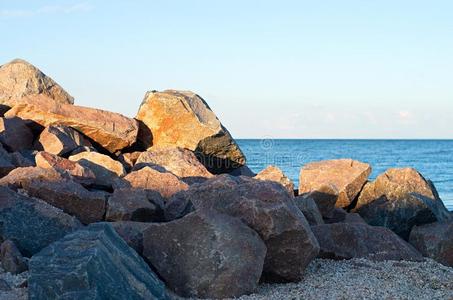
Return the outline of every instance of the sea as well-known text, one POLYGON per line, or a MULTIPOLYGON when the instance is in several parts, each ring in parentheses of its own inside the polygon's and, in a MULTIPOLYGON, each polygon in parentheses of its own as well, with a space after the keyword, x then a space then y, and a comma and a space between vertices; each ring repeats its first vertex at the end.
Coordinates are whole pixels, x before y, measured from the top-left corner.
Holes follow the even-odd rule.
POLYGON ((301 167, 308 162, 344 158, 350 158, 364 162, 369 163, 373 169, 370 179, 372 180, 389 168, 402 167, 412 167, 416 169, 427 179, 432 180, 448 210, 453 211, 453 140, 340 140, 276 139, 238 139, 237 141, 247 158, 247 163, 250 169, 256 173, 271 165, 278 166, 298 187, 298 178, 301 167))

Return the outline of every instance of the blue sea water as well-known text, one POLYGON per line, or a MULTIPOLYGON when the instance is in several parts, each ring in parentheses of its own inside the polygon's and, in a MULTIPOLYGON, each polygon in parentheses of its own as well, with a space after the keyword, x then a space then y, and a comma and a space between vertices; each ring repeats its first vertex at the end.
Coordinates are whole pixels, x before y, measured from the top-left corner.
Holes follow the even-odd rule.
POLYGON ((350 158, 368 163, 374 168, 370 179, 374 179, 379 174, 392 167, 413 167, 423 174, 425 178, 433 181, 443 201, 449 210, 453 210, 453 140, 299 140, 267 139, 259 140, 241 139, 237 141, 247 158, 248 166, 256 173, 270 165, 275 165, 282 169, 286 175, 294 181, 297 187, 300 168, 308 162, 331 159, 350 158))

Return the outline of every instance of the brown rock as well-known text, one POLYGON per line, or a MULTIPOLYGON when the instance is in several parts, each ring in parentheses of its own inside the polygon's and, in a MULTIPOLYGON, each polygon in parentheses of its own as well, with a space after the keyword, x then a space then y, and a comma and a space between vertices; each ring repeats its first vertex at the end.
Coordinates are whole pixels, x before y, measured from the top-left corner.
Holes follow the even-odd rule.
POLYGON ((348 207, 354 201, 364 185, 367 181, 368 177, 371 173, 371 169, 370 165, 349 159, 339 159, 337 160, 332 160, 309 163, 302 168, 300 173, 299 188, 299 195, 316 191, 322 187, 328 185, 332 186, 338 193, 336 204, 337 207, 348 207))
POLYGON ((319 186, 316 190, 300 195, 302 197, 309 198, 313 199, 317 206, 321 214, 325 218, 331 218, 334 213, 336 206, 335 206, 337 201, 339 192, 336 187, 330 184, 329 184, 319 186))
POLYGON ((79 147, 82 146, 92 147, 91 143, 78 132, 70 127, 62 126, 50 126, 45 128, 43 132, 40 134, 39 139, 37 143, 37 148, 45 151, 49 153, 61 156, 67 155, 79 147))
POLYGON ((43 127, 54 126, 64 126, 71 127, 89 138, 104 148, 112 153, 132 145, 136 142, 138 130, 138 126, 136 121, 118 114, 101 110, 65 104, 57 103, 50 99, 43 96, 33 96, 24 98, 18 101, 14 107, 5 114, 6 118, 15 116, 37 123, 43 127))
POLYGON ((129 189, 116 189, 108 201, 108 207, 106 215, 106 221, 126 221, 149 222, 157 222, 163 220, 163 214, 164 200, 158 192, 139 189, 129 189))
POLYGON ((436 223, 419 226, 415 226, 412 230, 408 241, 424 256, 429 257, 447 266, 453 267, 453 221, 448 223, 436 223))
POLYGON ((274 282, 297 281, 301 280, 305 268, 318 253, 319 247, 302 212, 296 206, 293 199, 282 185, 269 181, 262 181, 247 177, 235 177, 228 175, 220 175, 201 184, 194 185, 187 191, 178 193, 168 201, 166 214, 174 217, 189 211, 192 205, 197 209, 212 209, 221 213, 240 218, 246 224, 259 234, 267 246, 267 254, 263 274, 263 280, 274 282))
POLYGON ((237 219, 229 216, 198 211, 188 215, 181 219, 168 223, 152 224, 144 231, 144 256, 156 269, 171 290, 184 297, 211 298, 219 299, 236 297, 253 292, 256 288, 261 275, 266 249, 265 245, 256 233, 237 219))
POLYGON ((375 181, 366 185, 361 193, 354 211, 360 214, 367 223, 374 226, 384 226, 394 231, 404 239, 407 240, 413 226, 418 225, 447 220, 450 218, 449 214, 439 197, 432 183, 428 181, 419 173, 414 169, 406 168, 404 169, 389 169, 385 173, 378 176, 375 181))
POLYGON ((27 270, 28 268, 27 264, 19 250, 16 246, 13 241, 9 240, 5 240, 0 246, 0 255, 1 265, 4 271, 14 274, 19 274, 27 270))
POLYGON ((314 226, 312 228, 313 232, 318 240, 321 249, 319 254, 319 258, 338 259, 364 258, 377 261, 388 260, 401 260, 418 261, 423 260, 421 256, 414 248, 404 241, 391 231, 383 227, 373 227, 366 224, 354 223, 337 223, 314 226))
POLYGON ((0 141, 9 151, 13 152, 27 149, 31 149, 34 137, 31 131, 27 126, 24 121, 19 118, 0 118, 0 141))
POLYGON ((295 198, 294 202, 304 215, 308 222, 311 226, 324 224, 324 222, 321 214, 316 204, 312 198, 303 196, 300 196, 295 198))
POLYGON ((74 99, 54 81, 32 65, 24 60, 16 59, 0 67, 0 103, 9 106, 13 106, 16 100, 26 96, 35 95, 44 95, 58 103, 64 103, 73 104, 74 99))
MULTIPOLYGON (((233 139, 230 134, 223 126, 204 100, 193 92, 183 91, 167 90, 162 92, 148 92, 145 96, 136 118, 144 123, 152 132, 152 146, 160 146, 181 147, 195 152, 200 161, 204 164, 209 171, 215 174, 230 171, 245 164, 245 157, 239 147, 233 139)), ((145 144, 151 145, 151 136, 145 141, 145 144)))
POLYGON ((123 164, 127 172, 130 172, 134 166, 136 162, 139 157, 143 152, 135 151, 136 152, 124 153, 123 153, 118 156, 118 160, 123 164))
POLYGON ((53 169, 49 169, 37 167, 26 167, 24 168, 17 168, 13 170, 6 176, 0 179, 0 186, 6 186, 16 190, 21 188, 28 182, 34 180, 40 180, 52 182, 57 182, 61 181, 65 179, 70 179, 70 176, 67 174, 62 174, 53 169))
POLYGON ((274 166, 270 166, 265 169, 257 174, 254 178, 261 180, 267 180, 277 182, 284 186, 288 191, 290 195, 294 196, 294 185, 292 181, 277 167, 274 166))

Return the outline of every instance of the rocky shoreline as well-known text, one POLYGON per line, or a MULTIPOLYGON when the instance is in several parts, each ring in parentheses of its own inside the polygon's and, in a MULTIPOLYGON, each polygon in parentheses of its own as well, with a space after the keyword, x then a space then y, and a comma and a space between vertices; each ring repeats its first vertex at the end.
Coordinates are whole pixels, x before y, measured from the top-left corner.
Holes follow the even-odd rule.
POLYGON ((280 170, 272 165, 255 175, 247 168, 245 156, 231 135, 202 98, 192 92, 171 90, 147 92, 135 118, 129 118, 117 113, 74 105, 74 98, 53 80, 25 60, 15 60, 0 67, 0 238, 1 246, 0 299, 176 299, 182 297, 197 299, 383 299, 450 299, 453 295, 453 216, 444 206, 433 184, 413 168, 390 169, 370 182, 371 165, 349 159, 313 162, 301 167, 299 188, 280 170))

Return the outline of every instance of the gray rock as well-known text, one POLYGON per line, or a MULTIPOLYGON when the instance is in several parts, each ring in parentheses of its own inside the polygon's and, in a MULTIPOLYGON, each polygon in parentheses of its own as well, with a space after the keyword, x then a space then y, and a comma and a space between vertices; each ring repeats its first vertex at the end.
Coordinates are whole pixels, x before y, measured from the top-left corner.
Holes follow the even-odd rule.
POLYGON ((314 200, 310 197, 302 196, 298 196, 300 197, 296 197, 294 201, 298 208, 301 210, 308 222, 311 226, 324 224, 324 222, 321 214, 314 200))
POLYGON ((34 137, 31 131, 23 120, 19 118, 14 117, 12 118, 0 118, 0 142, 11 152, 29 149, 32 147, 34 137))
POLYGON ((27 270, 28 268, 27 264, 22 255, 12 240, 5 240, 0 246, 0 255, 1 265, 4 270, 13 274, 19 274, 27 270))
POLYGON ((132 248, 139 254, 143 257, 143 233, 148 227, 153 226, 153 223, 149 223, 132 221, 119 221, 110 223, 121 238, 132 248))

